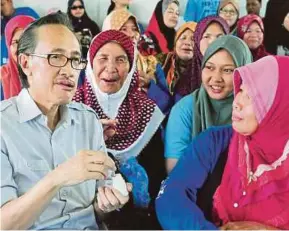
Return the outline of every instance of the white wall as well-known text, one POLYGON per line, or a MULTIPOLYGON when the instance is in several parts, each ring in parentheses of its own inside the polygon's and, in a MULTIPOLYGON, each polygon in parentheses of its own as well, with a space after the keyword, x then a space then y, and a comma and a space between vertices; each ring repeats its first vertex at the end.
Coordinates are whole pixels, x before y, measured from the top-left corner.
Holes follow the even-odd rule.
MULTIPOLYGON (((14 0, 15 7, 24 6, 28 6, 32 8, 41 16, 45 15, 49 9, 53 8, 57 8, 62 11, 66 12, 67 8, 67 0, 14 0)), ((156 4, 159 0, 132 0, 132 5, 131 3, 130 9, 137 17, 142 24, 146 26, 151 16, 156 4)), ((89 16, 94 20, 95 20, 100 27, 102 26, 102 23, 106 15, 107 9, 110 3, 110 0, 84 0, 86 9, 89 16)), ((245 5, 247 0, 240 0, 240 6, 241 10, 240 15, 242 16, 246 14, 245 5)), ((181 15, 183 14, 186 6, 187 0, 179 0, 181 8, 181 15)), ((267 2, 269 0, 262 0, 263 3, 261 11, 261 16, 264 16, 267 2)))

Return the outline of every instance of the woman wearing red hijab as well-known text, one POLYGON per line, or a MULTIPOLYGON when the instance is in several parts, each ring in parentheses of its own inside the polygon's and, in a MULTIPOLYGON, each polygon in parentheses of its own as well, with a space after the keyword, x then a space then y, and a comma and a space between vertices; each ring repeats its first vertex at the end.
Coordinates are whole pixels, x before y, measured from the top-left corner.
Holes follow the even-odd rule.
POLYGON ((4 95, 4 100, 14 96, 18 95, 21 89, 21 84, 17 67, 17 58, 16 51, 17 53, 18 42, 25 28, 36 19, 29 16, 20 15, 15 17, 8 22, 5 28, 6 43, 8 47, 8 61, 6 65, 1 66, 1 79, 4 95))
POLYGON ((262 19, 258 16, 253 14, 249 14, 239 20, 237 24, 237 36, 243 40, 244 40, 250 49, 253 56, 253 60, 255 61, 259 59, 268 55, 270 54, 266 51, 264 44, 264 27, 262 19))
POLYGON ((155 55, 161 53, 167 53, 174 50, 174 40, 176 32, 175 28, 177 25, 179 18, 179 0, 160 0, 157 4, 148 26, 144 34, 138 44, 138 48, 140 52, 144 55, 155 55))

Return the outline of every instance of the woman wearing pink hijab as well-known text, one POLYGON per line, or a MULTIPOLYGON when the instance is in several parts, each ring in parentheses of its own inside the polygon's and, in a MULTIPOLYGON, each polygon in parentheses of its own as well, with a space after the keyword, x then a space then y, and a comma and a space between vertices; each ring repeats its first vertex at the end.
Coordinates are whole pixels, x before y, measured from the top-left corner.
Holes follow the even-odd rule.
POLYGON ((6 42, 8 49, 8 61, 6 65, 1 66, 1 79, 4 95, 4 100, 14 96, 18 95, 21 89, 21 84, 17 67, 17 58, 16 51, 17 53, 18 42, 25 28, 36 19, 29 16, 19 15, 10 20, 7 24, 5 28, 5 32, 6 42))
POLYGON ((157 215, 164 229, 212 229, 216 228, 234 230, 263 229, 289 229, 289 117, 289 90, 289 76, 288 72, 289 58, 284 56, 267 56, 253 63, 236 69, 234 75, 234 88, 235 98, 233 104, 232 121, 232 127, 213 127, 202 133, 192 142, 176 166, 162 186, 156 204, 157 215))

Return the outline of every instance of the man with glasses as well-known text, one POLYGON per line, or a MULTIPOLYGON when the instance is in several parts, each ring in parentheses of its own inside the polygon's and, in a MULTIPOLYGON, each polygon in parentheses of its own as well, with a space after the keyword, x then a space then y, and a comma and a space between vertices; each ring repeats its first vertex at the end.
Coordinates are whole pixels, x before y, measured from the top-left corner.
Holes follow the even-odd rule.
POLYGON ((20 40, 17 52, 18 58, 20 78, 24 87, 18 96, 1 102, 1 111, 1 229, 99 229, 96 219, 103 215, 101 211, 108 212, 121 208, 128 200, 128 196, 124 196, 114 188, 97 188, 97 181, 106 178, 110 172, 116 170, 113 160, 108 157, 103 139, 103 130, 93 110, 81 104, 70 103, 76 89, 79 72, 86 67, 87 62, 81 58, 81 50, 80 45, 72 30, 67 17, 61 13, 55 13, 44 17, 36 21, 25 30, 20 40))

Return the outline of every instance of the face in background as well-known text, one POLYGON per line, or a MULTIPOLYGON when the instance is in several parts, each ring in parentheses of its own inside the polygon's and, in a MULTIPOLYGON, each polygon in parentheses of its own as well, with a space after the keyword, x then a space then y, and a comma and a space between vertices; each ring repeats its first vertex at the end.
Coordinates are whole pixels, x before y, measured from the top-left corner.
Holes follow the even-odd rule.
POLYGON ((81 18, 84 14, 85 10, 84 11, 84 7, 80 1, 74 1, 73 5, 71 6, 71 10, 70 10, 72 15, 77 18, 81 18))
MULTIPOLYGON (((27 76, 30 87, 29 86, 29 91, 35 101, 41 104, 48 105, 60 105, 69 103, 74 95, 77 87, 77 84, 80 71, 72 68, 70 60, 64 67, 56 67, 52 66, 48 63, 48 59, 30 55, 20 54, 19 58, 21 63, 22 69, 27 76)), ((81 58, 80 46, 78 41, 74 34, 66 27, 62 25, 44 25, 35 30, 37 42, 34 52, 31 53, 42 55, 48 54, 62 54, 70 58, 81 58)), ((57 56, 55 55, 55 59, 57 62, 57 56)))
POLYGON ((193 36, 194 34, 192 30, 188 29, 186 29, 180 36, 177 41, 175 47, 176 53, 179 58, 185 61, 191 60, 193 57, 193 49, 194 45, 193 36))
POLYGON ((283 24, 285 29, 289 32, 289 11, 288 13, 284 19, 284 20, 283 24))
POLYGON ((226 98, 233 90, 233 72, 236 67, 232 58, 232 57, 226 50, 222 49, 217 52, 209 58, 204 67, 202 71, 202 83, 206 90, 211 99, 220 100, 226 98))
POLYGON ((17 62, 17 58, 16 51, 17 53, 18 43, 20 38, 23 33, 24 29, 20 28, 18 28, 14 31, 13 36, 11 42, 10 49, 12 57, 15 62, 17 62))
POLYGON ((231 27, 236 23, 236 22, 238 18, 238 13, 235 7, 230 3, 229 3, 220 10, 219 15, 221 17, 226 21, 230 28, 231 27))
POLYGON ((263 43, 264 35, 258 23, 257 22, 253 22, 249 27, 244 35, 244 36, 243 40, 245 41, 249 48, 253 50, 256 49, 263 43))
POLYGON ((205 53, 205 52, 210 44, 220 36, 224 35, 225 34, 223 29, 221 25, 220 24, 216 22, 212 22, 207 28, 203 34, 202 38, 200 42, 200 50, 203 56, 205 53))
POLYGON ((240 88, 240 90, 236 95, 233 102, 232 123, 233 129, 242 135, 247 135, 247 136, 252 134, 257 130, 258 126, 258 122, 255 113, 252 100, 249 96, 248 93, 246 85, 242 84, 240 88))
POLYGON ((260 14, 261 4, 258 0, 247 0, 246 7, 247 13, 250 14, 254 14, 258 15, 260 14))
POLYGON ((134 19, 133 18, 129 18, 125 24, 121 27, 120 31, 127 35, 127 36, 131 38, 131 39, 134 43, 138 43, 136 42, 138 41, 140 37, 140 33, 136 23, 134 19))
POLYGON ((130 66, 127 55, 125 51, 122 46, 114 42, 109 42, 104 45, 100 48, 96 54, 93 60, 93 71, 95 78, 96 83, 102 92, 109 94, 117 93, 121 88, 127 77, 129 70, 130 66))
POLYGON ((163 15, 164 24, 169 28, 175 28, 178 22, 179 16, 179 6, 174 3, 170 3, 172 4, 169 4, 167 9, 165 11, 163 15))
POLYGON ((133 1, 131 0, 113 0, 113 2, 117 5, 121 6, 122 7, 126 7, 133 1))
POLYGON ((1 0, 1 15, 7 17, 12 15, 14 11, 13 3, 12 0, 1 0))

